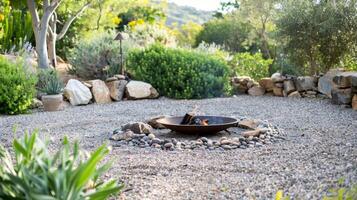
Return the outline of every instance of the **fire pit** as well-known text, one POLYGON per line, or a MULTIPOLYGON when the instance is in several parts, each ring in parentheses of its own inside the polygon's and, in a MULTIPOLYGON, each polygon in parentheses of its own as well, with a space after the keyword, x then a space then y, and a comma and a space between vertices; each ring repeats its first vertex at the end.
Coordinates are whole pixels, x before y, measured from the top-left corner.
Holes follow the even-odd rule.
POLYGON ((168 117, 157 120, 157 122, 169 129, 176 132, 193 134, 210 134, 219 132, 228 129, 228 128, 237 126, 238 120, 234 118, 218 116, 188 116, 187 114, 183 117, 168 117))

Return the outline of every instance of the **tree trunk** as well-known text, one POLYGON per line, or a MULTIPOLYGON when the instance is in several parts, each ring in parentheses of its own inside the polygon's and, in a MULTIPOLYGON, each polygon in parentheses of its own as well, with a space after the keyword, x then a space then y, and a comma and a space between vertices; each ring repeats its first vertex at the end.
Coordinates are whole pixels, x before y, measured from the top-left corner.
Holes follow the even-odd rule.
POLYGON ((51 17, 49 24, 49 28, 47 36, 47 47, 49 59, 50 62, 53 67, 56 68, 57 64, 56 53, 56 45, 57 33, 56 35, 57 27, 57 15, 55 11, 51 17))
POLYGON ((310 70, 309 71, 311 72, 309 72, 311 76, 316 75, 317 71, 316 72, 317 68, 317 64, 314 58, 311 58, 310 61, 310 70))
POLYGON ((57 66, 56 51, 56 39, 50 34, 49 33, 47 42, 47 46, 49 61, 53 67, 56 67, 57 66))
POLYGON ((38 56, 38 63, 39 67, 43 69, 47 69, 49 66, 48 54, 47 49, 46 32, 48 31, 44 30, 40 30, 37 38, 35 38, 36 40, 36 49, 38 56))

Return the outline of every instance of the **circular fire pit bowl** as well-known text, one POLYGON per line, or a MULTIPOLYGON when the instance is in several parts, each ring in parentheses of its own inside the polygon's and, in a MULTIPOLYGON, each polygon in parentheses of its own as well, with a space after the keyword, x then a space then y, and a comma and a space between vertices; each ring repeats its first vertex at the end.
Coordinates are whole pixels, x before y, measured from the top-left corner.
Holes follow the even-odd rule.
POLYGON ((210 134, 219 132, 228 129, 228 128, 237 126, 238 122, 238 120, 234 118, 217 116, 194 116, 202 120, 208 120, 208 125, 184 125, 180 124, 183 119, 183 117, 168 117, 157 120, 157 122, 169 129, 176 132, 192 134, 210 134))

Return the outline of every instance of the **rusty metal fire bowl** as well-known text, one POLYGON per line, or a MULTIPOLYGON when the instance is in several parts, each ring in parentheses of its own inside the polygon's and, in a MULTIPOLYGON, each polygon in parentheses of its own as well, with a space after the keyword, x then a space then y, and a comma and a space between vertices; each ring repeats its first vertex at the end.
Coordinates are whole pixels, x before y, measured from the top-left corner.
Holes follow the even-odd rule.
POLYGON ((180 117, 168 117, 157 120, 157 122, 169 129, 176 132, 192 134, 210 134, 219 132, 227 129, 231 127, 236 127, 238 123, 238 120, 234 118, 219 116, 194 116, 202 120, 208 120, 210 124, 206 125, 186 125, 188 124, 182 125, 181 123, 184 117, 182 116, 180 117))

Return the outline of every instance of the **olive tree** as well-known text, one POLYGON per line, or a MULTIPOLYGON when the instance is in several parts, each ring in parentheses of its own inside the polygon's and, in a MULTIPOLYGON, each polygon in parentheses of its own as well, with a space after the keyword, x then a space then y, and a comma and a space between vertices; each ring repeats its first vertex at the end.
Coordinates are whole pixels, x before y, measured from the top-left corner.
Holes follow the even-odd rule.
POLYGON ((349 54, 357 44, 357 0, 340 0, 336 1, 326 0, 321 1, 309 0, 302 0, 296 1, 290 0, 282 1, 281 8, 281 14, 277 22, 277 27, 279 31, 280 39, 286 41, 285 48, 292 60, 301 67, 306 68, 310 74, 315 74, 319 72, 323 72, 333 67, 338 66, 343 57, 349 54))
POLYGON ((56 41, 63 38, 72 22, 92 3, 88 1, 77 10, 64 24, 62 28, 58 33, 57 28, 58 19, 57 21, 56 9, 62 4, 62 0, 43 0, 42 6, 38 5, 38 2, 34 0, 27 0, 28 9, 31 14, 32 20, 32 25, 35 37, 36 45, 36 49, 38 56, 38 62, 40 68, 48 68, 50 63, 55 66, 56 64, 56 53, 55 49, 56 41), (42 13, 41 17, 39 13, 42 13))

